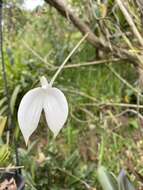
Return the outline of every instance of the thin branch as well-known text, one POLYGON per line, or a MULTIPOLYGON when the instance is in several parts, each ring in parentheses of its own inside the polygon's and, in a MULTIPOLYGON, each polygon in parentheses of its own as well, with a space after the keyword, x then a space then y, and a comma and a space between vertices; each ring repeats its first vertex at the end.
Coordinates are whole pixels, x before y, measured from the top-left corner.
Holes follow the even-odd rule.
POLYGON ((83 106, 94 106, 98 107, 107 106, 118 107, 133 108, 137 108, 135 109, 139 108, 143 109, 143 105, 129 104, 123 103, 109 102, 102 102, 100 103, 83 103, 78 105, 83 106))
POLYGON ((135 88, 127 81, 121 76, 120 75, 120 74, 115 71, 112 67, 108 66, 107 66, 114 75, 123 83, 131 89, 140 96, 143 97, 143 96, 139 90, 135 88))
POLYGON ((24 41, 23 40, 23 45, 30 51, 31 51, 32 54, 42 62, 47 65, 49 66, 48 68, 48 70, 50 66, 50 68, 54 68, 54 66, 49 63, 42 57, 40 57, 42 56, 33 49, 24 41))
POLYGON ((142 47, 143 45, 143 39, 134 22, 133 21, 133 20, 128 11, 124 5, 125 4, 121 1, 123 0, 116 0, 117 3, 125 17, 126 20, 131 28, 131 29, 141 45, 142 47))
POLYGON ((128 110, 124 110, 124 111, 120 113, 115 115, 115 117, 121 117, 121 116, 126 114, 126 113, 130 112, 136 115, 141 119, 143 120, 143 118, 142 114, 141 114, 137 111, 133 109, 126 109, 128 110))
POLYGON ((63 16, 69 21, 70 20, 73 25, 84 35, 87 33, 89 34, 87 38, 87 41, 91 44, 96 48, 98 48, 102 49, 106 52, 110 52, 117 57, 122 58, 129 59, 131 63, 138 64, 138 60, 134 54, 125 49, 121 48, 118 47, 114 45, 112 48, 112 52, 111 50, 108 42, 103 39, 103 38, 96 36, 87 24, 78 17, 71 8, 67 5, 65 0, 46 0, 44 1, 53 7, 63 16))
POLYGON ((106 49, 109 46, 103 42, 102 39, 101 39, 95 35, 89 27, 77 16, 73 12, 68 6, 65 0, 45 0, 45 2, 46 2, 53 7, 58 10, 59 13, 66 18, 72 22, 76 27, 77 28, 78 28, 80 32, 84 35, 88 33, 89 34, 87 38, 87 39, 91 44, 95 46, 96 43, 96 47, 102 47, 100 46, 105 47, 107 45, 106 49))
POLYGON ((23 169, 25 167, 23 166, 9 166, 11 167, 7 166, 9 167, 0 167, 0 171, 7 171, 14 170, 23 169))
POLYGON ((74 89, 70 89, 62 88, 63 91, 71 94, 71 93, 74 94, 79 95, 83 97, 91 100, 95 102, 97 102, 97 99, 94 97, 87 94, 86 93, 79 90, 74 89))
POLYGON ((91 66, 103 64, 109 63, 113 62, 111 63, 119 62, 120 61, 121 63, 121 59, 115 58, 116 59, 107 60, 109 59, 105 60, 100 60, 88 62, 76 64, 71 64, 64 66, 65 69, 74 68, 83 67, 87 66, 91 66))

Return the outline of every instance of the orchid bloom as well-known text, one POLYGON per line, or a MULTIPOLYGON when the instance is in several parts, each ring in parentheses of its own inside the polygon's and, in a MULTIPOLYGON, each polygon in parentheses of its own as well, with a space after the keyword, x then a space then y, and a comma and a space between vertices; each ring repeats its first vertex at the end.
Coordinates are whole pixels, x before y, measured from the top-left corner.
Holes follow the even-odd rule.
POLYGON ((47 124, 50 129, 54 134, 54 137, 56 137, 63 126, 67 119, 68 113, 68 104, 66 98, 62 92, 58 89, 49 84, 45 77, 44 76, 40 78, 41 83, 41 87, 35 88, 26 93, 22 99, 18 110, 18 121, 20 128, 21 131, 24 137, 26 144, 27 144, 30 137, 37 127, 40 119, 41 113, 44 110, 45 115, 47 124))

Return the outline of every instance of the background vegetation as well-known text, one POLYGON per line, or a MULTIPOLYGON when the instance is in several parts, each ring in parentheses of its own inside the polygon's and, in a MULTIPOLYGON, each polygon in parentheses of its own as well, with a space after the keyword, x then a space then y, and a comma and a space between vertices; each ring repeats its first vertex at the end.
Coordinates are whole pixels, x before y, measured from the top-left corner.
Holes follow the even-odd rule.
MULTIPOLYGON (((4 51, 8 80, 8 86, 10 94, 11 108, 15 122, 11 135, 9 144, 4 158, 0 163, 1 167, 6 167, 9 165, 15 165, 15 159, 14 136, 18 144, 18 150, 20 158, 20 165, 24 166, 22 173, 25 177, 27 186, 26 189, 53 190, 68 190, 101 189, 97 177, 97 168, 100 163, 117 175, 123 168, 127 170, 132 180, 137 188, 142 187, 141 175, 143 175, 143 169, 142 165, 143 159, 143 137, 142 127, 143 123, 142 108, 142 96, 141 92, 142 82, 142 60, 143 53, 142 36, 143 32, 142 21, 142 6, 140 1, 126 0, 124 5, 137 29, 140 35, 141 39, 138 38, 123 12, 123 11, 116 0, 103 1, 97 0, 69 0, 66 6, 73 10, 73 14, 78 15, 79 17, 104 44, 108 45, 107 49, 101 43, 96 47, 87 40, 80 47, 72 57, 58 77, 54 85, 62 90, 67 97, 70 109, 68 120, 58 137, 54 141, 51 133, 46 126, 45 119, 42 115, 38 129, 33 135, 27 148, 24 143, 23 138, 19 130, 17 122, 17 110, 22 96, 29 90, 34 87, 39 85, 39 76, 45 75, 49 81, 54 73, 77 43, 81 39, 82 35, 79 29, 75 27, 70 18, 66 19, 55 9, 51 6, 48 1, 42 6, 31 12, 21 9, 19 2, 14 2, 4 7, 4 51)), ((4 85, 2 75, 0 75, 0 127, 7 129, 8 123, 4 124, 8 113, 7 101, 4 92, 4 85)), ((6 131, 1 134, 0 146, 3 147, 6 142, 6 131)))

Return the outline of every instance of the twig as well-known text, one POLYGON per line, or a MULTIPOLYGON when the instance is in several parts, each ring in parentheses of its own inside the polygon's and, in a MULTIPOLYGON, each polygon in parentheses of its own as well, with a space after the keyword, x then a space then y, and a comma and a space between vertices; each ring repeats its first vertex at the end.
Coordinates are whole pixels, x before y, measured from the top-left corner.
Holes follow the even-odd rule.
MULTIPOLYGON (((47 65, 52 68, 54 68, 54 66, 50 64, 44 59, 34 50, 24 41, 23 40, 23 45, 30 51, 31 51, 33 55, 39 59, 41 61, 47 65)), ((49 69, 49 68, 48 67, 48 69, 49 69)))
POLYGON ((129 104, 123 103, 109 102, 103 102, 99 103, 83 103, 78 105, 83 106, 95 106, 99 107, 104 106, 110 106, 114 107, 112 106, 119 107, 124 107, 128 108, 126 107, 135 108, 141 108, 142 110, 143 106, 143 105, 129 104))
POLYGON ((143 119, 142 113, 141 115, 138 111, 132 109, 128 109, 126 110, 125 110, 122 112, 116 115, 115 116, 115 117, 119 117, 129 112, 134 113, 132 114, 139 115, 137 116, 141 119, 143 119))
POLYGON ((62 90, 66 92, 67 92, 79 95, 89 99, 93 101, 94 102, 88 103, 80 103, 79 106, 94 106, 98 107, 103 106, 112 106, 123 107, 138 108, 142 109, 143 107, 143 105, 131 104, 124 103, 112 102, 103 102, 97 103, 100 101, 96 99, 96 98, 85 93, 84 92, 73 89, 67 89, 63 88, 62 90))
POLYGON ((7 168, 3 167, 0 167, 0 171, 7 171, 12 170, 23 169, 25 167, 23 166, 12 166, 10 167, 5 167, 7 168))
POLYGON ((122 1, 123 0, 116 0, 117 3, 125 17, 132 30, 134 34, 137 38, 139 42, 141 45, 142 47, 143 45, 143 39, 136 26, 134 23, 132 18, 127 10, 124 5, 122 1))
POLYGON ((127 36, 120 30, 122 29, 119 29, 123 38, 127 44, 128 46, 133 52, 141 64, 143 64, 143 61, 141 56, 137 53, 135 48, 133 46, 131 42, 127 36))
POLYGON ((115 58, 116 59, 107 60, 109 59, 105 60, 100 60, 89 62, 82 63, 76 64, 71 64, 64 66, 64 69, 73 68, 81 67, 90 66, 104 64, 113 62, 117 62, 121 61, 121 59, 115 58))
MULTIPOLYGON (((89 34, 87 38, 87 41, 91 44, 96 48, 98 48, 102 49, 106 52, 111 52, 111 50, 107 41, 104 40, 101 36, 99 37, 95 34, 89 26, 76 15, 72 9, 73 8, 69 8, 67 4, 66 6, 65 0, 45 0, 45 2, 46 2, 53 7, 63 16, 68 20, 70 19, 71 23, 84 35, 87 33, 89 34)), ((138 64, 138 61, 135 55, 127 50, 127 49, 120 48, 116 46, 113 46, 113 50, 112 54, 113 54, 119 57, 119 58, 123 58, 123 57, 130 60, 130 62, 134 64, 138 64)))
POLYGON ((90 121, 86 120, 82 120, 78 118, 77 119, 77 115, 76 117, 73 112, 70 112, 71 118, 73 118, 76 122, 83 123, 88 123, 90 121))
POLYGON ((80 19, 72 10, 67 4, 65 0, 45 0, 45 2, 46 2, 52 6, 59 11, 59 13, 63 16, 69 21, 73 23, 79 30, 83 35, 87 34, 87 33, 89 34, 87 38, 87 42, 88 41, 93 45, 97 47, 102 47, 100 46, 105 47, 107 45, 106 49, 107 47, 108 49, 108 45, 101 39, 94 34, 87 24, 80 19))
POLYGON ((84 92, 82 92, 78 90, 72 89, 68 89, 62 88, 63 91, 75 94, 82 96, 91 100, 95 102, 97 102, 97 99, 94 97, 89 95, 84 92))
POLYGON ((107 66, 114 75, 123 83, 131 89, 140 96, 143 97, 143 95, 139 92, 140 91, 135 88, 122 77, 111 67, 107 65, 107 66))

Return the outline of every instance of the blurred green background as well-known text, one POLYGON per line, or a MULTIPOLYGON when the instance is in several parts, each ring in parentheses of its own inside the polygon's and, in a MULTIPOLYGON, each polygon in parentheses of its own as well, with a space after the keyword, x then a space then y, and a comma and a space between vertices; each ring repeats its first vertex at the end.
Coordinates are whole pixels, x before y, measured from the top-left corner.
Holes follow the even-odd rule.
MULTIPOLYGON (((44 115, 41 116, 41 120, 38 128, 31 137, 28 147, 25 146, 23 138, 18 126, 17 119, 17 110, 20 102, 24 94, 29 90, 39 85, 39 77, 44 75, 49 81, 71 51, 82 37, 81 33, 69 22, 64 18, 54 9, 45 3, 42 7, 38 7, 31 12, 21 8, 21 2, 16 1, 4 7, 4 22, 3 26, 4 36, 4 52, 8 83, 8 87, 10 95, 11 107, 15 123, 15 126, 12 131, 7 154, 0 164, 2 168, 11 165, 15 165, 14 136, 18 144, 18 149, 20 160, 20 165, 24 166, 22 172, 26 180, 26 189, 35 190, 84 190, 88 189, 87 184, 91 190, 97 189, 101 189, 97 177, 97 168, 99 164, 103 165, 117 175, 124 167, 129 173, 132 180, 138 188, 141 184, 136 182, 133 170, 143 174, 143 169, 142 164, 143 160, 142 119, 142 106, 139 110, 138 104, 142 105, 142 99, 134 89, 138 89, 138 75, 137 68, 127 60, 119 60, 114 62, 115 57, 110 53, 94 47, 85 41, 70 59, 66 66, 62 71, 53 85, 62 90, 67 97, 70 111, 67 123, 61 131, 57 138, 53 141, 53 135, 49 130, 46 124, 44 115), (90 63, 97 60, 103 60, 105 64, 100 64, 90 65, 90 63), (84 67, 82 63, 89 63, 84 67)), ((101 1, 71 0, 68 3, 73 6, 80 18, 86 22, 87 24, 97 36, 103 36, 106 28, 109 35, 109 43, 113 44, 117 44, 120 48, 124 47, 128 49, 128 44, 119 32, 118 27, 132 44, 134 50, 138 53, 139 45, 133 35, 122 13, 114 0, 111 0, 105 3, 101 1)), ((4 83, 1 73, 0 78, 0 127, 7 128, 8 123, 4 122, 8 114, 8 110, 7 101, 4 92, 4 83)), ((127 0, 127 5, 139 30, 143 33, 141 26, 141 17, 136 2, 127 0)), ((6 129, 1 135, 0 147, 3 147, 6 142, 6 129)))

